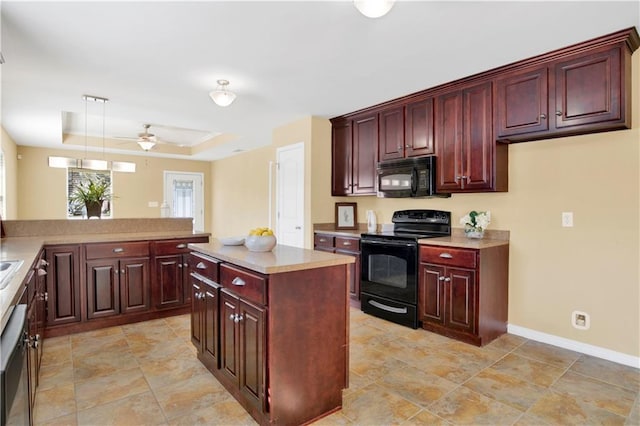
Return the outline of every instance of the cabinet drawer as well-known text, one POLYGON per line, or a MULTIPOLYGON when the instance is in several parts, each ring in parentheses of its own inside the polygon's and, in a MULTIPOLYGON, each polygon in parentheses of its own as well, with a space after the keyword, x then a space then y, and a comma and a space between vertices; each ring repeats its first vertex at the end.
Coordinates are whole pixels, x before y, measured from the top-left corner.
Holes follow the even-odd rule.
POLYGON ((341 250, 345 251, 360 252, 360 239, 353 237, 335 237, 335 248, 341 250))
POLYGON ((190 255, 189 263, 191 271, 201 275, 215 282, 219 282, 219 267, 220 261, 216 259, 196 253, 192 252, 190 255))
POLYGON ((474 250, 444 247, 424 246, 420 246, 420 261, 423 262, 436 264, 456 266, 475 269, 476 267, 476 251, 474 250))
POLYGON ((156 241, 152 242, 154 249, 154 253, 157 255, 178 254, 191 252, 187 245, 190 243, 204 243, 208 242, 208 237, 196 237, 198 238, 181 239, 160 241, 156 241))
POLYGON ((314 246, 317 248, 333 248, 334 246, 334 237, 330 235, 322 234, 315 234, 314 239, 314 246))
POLYGON ((120 243, 110 243, 88 244, 86 246, 86 259, 114 258, 129 257, 144 257, 149 256, 149 242, 122 242, 120 243))
POLYGON ((260 275, 243 270, 227 264, 220 264, 220 284, 227 289, 244 298, 262 305, 266 305, 266 290, 267 282, 266 278, 260 275))

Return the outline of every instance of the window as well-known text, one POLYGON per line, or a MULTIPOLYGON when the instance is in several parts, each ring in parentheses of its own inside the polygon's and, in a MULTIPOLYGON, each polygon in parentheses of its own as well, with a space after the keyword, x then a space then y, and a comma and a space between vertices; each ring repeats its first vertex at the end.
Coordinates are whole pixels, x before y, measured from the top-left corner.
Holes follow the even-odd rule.
MULTIPOLYGON (((84 169, 67 168, 67 205, 68 207, 67 218, 82 218, 87 216, 86 207, 82 202, 74 201, 72 196, 79 185, 90 180, 106 182, 111 187, 111 171, 96 171, 84 169)), ((108 218, 112 217, 111 204, 111 200, 105 200, 102 206, 101 216, 108 218)))

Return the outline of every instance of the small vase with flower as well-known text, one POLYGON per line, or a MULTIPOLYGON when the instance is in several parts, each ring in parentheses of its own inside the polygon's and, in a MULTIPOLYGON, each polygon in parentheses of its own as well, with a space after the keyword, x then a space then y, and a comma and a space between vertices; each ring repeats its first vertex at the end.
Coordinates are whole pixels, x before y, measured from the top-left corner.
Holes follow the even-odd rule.
POLYGON ((481 211, 479 212, 474 210, 470 212, 466 215, 460 219, 460 224, 464 225, 465 229, 465 235, 469 238, 481 239, 484 235, 484 231, 488 226, 491 219, 491 215, 490 211, 481 211))

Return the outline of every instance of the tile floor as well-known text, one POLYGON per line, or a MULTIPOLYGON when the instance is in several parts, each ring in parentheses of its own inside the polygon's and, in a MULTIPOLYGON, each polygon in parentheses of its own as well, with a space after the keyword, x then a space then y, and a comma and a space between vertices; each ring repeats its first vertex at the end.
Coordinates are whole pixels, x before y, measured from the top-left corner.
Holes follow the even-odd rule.
MULTIPOLYGON (((345 390, 342 410, 315 423, 319 425, 513 425, 640 425, 640 370, 506 334, 482 349, 424 331, 404 328, 351 309, 350 388, 345 390)), ((189 317, 185 315, 45 340, 40 383, 36 401, 35 425, 253 425, 254 421, 197 360, 189 338, 189 317)))

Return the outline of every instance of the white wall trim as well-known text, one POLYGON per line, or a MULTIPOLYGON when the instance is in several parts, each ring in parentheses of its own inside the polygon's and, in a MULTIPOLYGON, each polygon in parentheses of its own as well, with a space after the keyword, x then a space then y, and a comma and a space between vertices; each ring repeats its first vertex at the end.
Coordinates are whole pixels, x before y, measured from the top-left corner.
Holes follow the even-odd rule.
POLYGON ((541 332, 516 325, 508 324, 507 329, 508 333, 516 335, 536 341, 544 343, 585 354, 604 359, 621 364, 640 369, 640 358, 608 349, 588 344, 565 338, 541 332))

